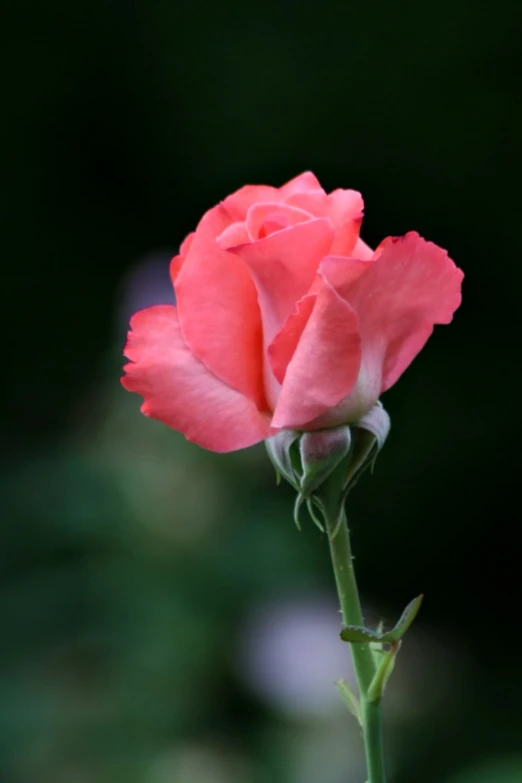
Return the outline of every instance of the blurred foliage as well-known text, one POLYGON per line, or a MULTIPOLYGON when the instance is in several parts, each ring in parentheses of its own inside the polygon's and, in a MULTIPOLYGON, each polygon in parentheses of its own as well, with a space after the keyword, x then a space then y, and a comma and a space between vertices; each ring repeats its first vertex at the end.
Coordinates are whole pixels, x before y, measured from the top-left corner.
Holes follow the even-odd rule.
POLYGON ((442 245, 466 272, 464 304, 451 327, 440 330, 384 402, 392 418, 392 432, 372 478, 366 477, 349 501, 357 565, 370 615, 392 621, 414 594, 427 594, 418 625, 404 646, 389 692, 388 749, 394 783, 517 783, 522 780, 519 657, 520 555, 513 540, 518 522, 520 335, 518 316, 522 271, 518 258, 522 127, 520 30, 522 5, 511 0, 489 5, 456 0, 436 4, 267 1, 262 4, 101 0, 19 4, 7 4, 0 32, 2 67, 2 236, 5 262, 1 495, 4 512, 0 535, 0 779, 6 783, 272 783, 360 783, 360 743, 343 712, 318 716, 286 713, 251 688, 240 672, 241 637, 256 606, 333 590, 325 542, 311 525, 299 535, 291 523, 292 492, 276 486, 262 447, 227 456, 209 455, 138 413, 139 401, 119 388, 120 350, 133 302, 131 270, 144 256, 172 254, 206 208, 245 182, 281 183, 304 169, 313 169, 327 188, 352 187, 362 190, 368 208, 362 235, 371 244, 413 228, 442 245))

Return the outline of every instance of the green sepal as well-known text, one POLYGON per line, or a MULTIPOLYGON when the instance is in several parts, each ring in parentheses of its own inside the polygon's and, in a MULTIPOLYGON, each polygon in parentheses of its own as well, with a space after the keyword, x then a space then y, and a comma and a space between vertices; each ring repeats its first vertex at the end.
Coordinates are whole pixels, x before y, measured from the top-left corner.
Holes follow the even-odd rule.
POLYGON ((347 491, 351 491, 367 468, 372 472, 378 455, 384 444, 390 429, 390 420, 381 403, 377 402, 365 415, 352 425, 352 444, 351 457, 345 487, 347 491))
POLYGON ((314 501, 320 510, 322 510, 322 506, 320 505, 320 501, 316 500, 307 496, 306 501, 308 511, 311 518, 314 523, 323 534, 325 529, 322 521, 317 514, 314 508, 314 501))
POLYGON ((360 726, 363 726, 359 700, 351 686, 343 679, 335 680, 335 683, 342 698, 351 713, 357 720, 360 726))
POLYGON ((328 429, 305 432, 300 436, 299 445, 300 490, 305 497, 310 497, 315 490, 319 489, 336 468, 349 454, 351 445, 351 431, 348 425, 328 429))
POLYGON ((299 493, 298 493, 295 500, 293 516, 296 527, 301 533, 301 527, 299 519, 299 515, 301 507, 304 501, 303 496, 299 493))
POLYGON ((292 446, 300 438, 300 433, 294 430, 285 430, 280 431, 276 436, 273 436, 265 440, 265 445, 269 456, 278 474, 283 477, 299 492, 299 477, 296 475, 292 459, 292 446))

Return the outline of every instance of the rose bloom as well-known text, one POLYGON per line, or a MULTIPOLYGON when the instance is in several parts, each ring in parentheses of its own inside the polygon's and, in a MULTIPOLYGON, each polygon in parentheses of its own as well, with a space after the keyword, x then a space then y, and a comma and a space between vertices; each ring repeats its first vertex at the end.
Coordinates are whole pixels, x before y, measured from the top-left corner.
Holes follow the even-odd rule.
POLYGON ((443 250, 412 231, 401 237, 387 237, 374 252, 359 237, 364 202, 358 191, 338 189, 327 195, 314 175, 308 171, 279 188, 262 185, 244 186, 205 214, 194 232, 186 238, 169 268, 178 306, 156 305, 134 314, 124 353, 130 361, 125 367, 124 387, 143 396, 142 412, 183 433, 190 440, 210 450, 224 452, 244 448, 269 437, 283 428, 311 430, 356 422, 400 376, 428 340, 435 324, 448 324, 461 300, 462 273, 443 250))

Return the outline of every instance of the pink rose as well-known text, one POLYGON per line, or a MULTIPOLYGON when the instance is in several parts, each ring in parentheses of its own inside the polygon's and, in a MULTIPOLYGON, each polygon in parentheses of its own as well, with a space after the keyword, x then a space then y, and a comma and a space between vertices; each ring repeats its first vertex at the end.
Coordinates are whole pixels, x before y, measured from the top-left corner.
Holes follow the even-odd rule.
POLYGON ((250 446, 285 428, 309 430, 357 421, 400 376, 428 340, 435 324, 448 324, 460 303, 462 274, 443 249, 411 232, 402 237, 387 237, 374 252, 358 237, 364 208, 359 192, 339 189, 326 195, 313 173, 306 172, 279 188, 261 185, 243 187, 204 215, 195 232, 188 236, 170 266, 178 306, 157 305, 134 314, 124 353, 129 359, 122 382, 125 388, 143 396, 142 413, 160 420, 207 449, 224 452, 250 446))

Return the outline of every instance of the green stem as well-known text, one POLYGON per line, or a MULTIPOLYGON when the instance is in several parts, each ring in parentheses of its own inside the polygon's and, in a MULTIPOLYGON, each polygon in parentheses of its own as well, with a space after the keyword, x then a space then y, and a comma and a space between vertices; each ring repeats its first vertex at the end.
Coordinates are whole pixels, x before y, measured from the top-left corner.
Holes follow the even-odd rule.
POLYGON ((365 749, 368 777, 368 783, 385 783, 386 777, 383 748, 382 715, 381 701, 378 702, 363 702, 361 709, 363 720, 365 749))
MULTIPOLYGON (((322 497, 326 519, 326 524, 336 585, 344 624, 351 625, 364 626, 364 622, 355 575, 349 535, 344 509, 341 512, 342 518, 339 526, 338 522, 340 490, 338 479, 334 474, 325 485, 322 497)), ((369 701, 367 697, 369 688, 376 670, 373 655, 368 643, 354 643, 350 645, 356 678, 358 683, 368 777, 368 783, 386 783, 383 749, 382 730, 382 713, 380 701, 369 701)))
MULTIPOLYGON (((330 536, 333 531, 329 521, 327 523, 327 531, 329 535, 331 556, 337 589, 344 625, 364 626, 363 618, 354 570, 348 528, 344 517, 332 541, 330 536)), ((357 643, 350 645, 356 675, 361 694, 366 694, 376 671, 372 653, 368 643, 357 643)))

